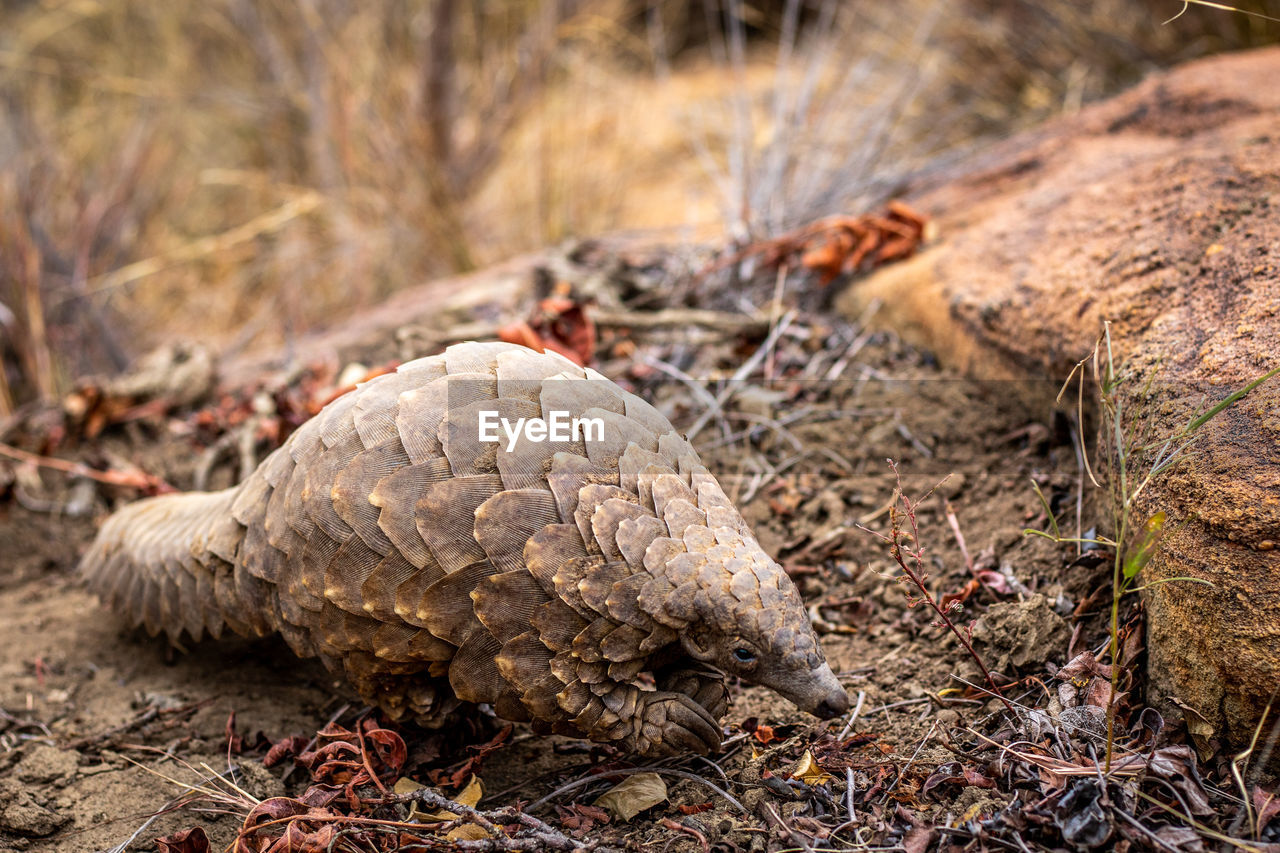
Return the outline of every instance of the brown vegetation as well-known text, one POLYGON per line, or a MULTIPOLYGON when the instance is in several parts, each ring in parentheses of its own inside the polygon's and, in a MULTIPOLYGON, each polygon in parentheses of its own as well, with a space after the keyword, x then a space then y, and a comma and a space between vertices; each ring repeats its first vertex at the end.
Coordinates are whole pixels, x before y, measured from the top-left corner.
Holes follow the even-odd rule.
POLYGON ((889 6, 872 3, 654 4, 617 0, 461 4, 443 0, 380 4, 219 1, 184 10, 130 1, 110 4, 15 4, 0 11, 0 91, 4 94, 0 139, 0 321, 4 338, 0 412, 33 396, 49 399, 85 372, 113 372, 157 341, 196 337, 233 348, 284 340, 411 284, 576 235, 622 228, 684 227, 687 234, 761 235, 885 195, 897 175, 947 145, 1077 106, 1161 63, 1269 38, 1273 23, 1194 8, 1173 26, 1159 27, 1178 3, 911 2, 889 6))

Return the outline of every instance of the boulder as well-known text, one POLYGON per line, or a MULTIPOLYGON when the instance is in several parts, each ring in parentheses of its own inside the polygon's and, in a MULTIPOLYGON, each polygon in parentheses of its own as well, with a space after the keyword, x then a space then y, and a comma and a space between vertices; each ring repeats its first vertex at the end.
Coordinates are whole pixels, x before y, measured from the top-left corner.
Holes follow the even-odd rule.
MULTIPOLYGON (((1109 320, 1114 361, 1126 377, 1116 390, 1126 437, 1153 442, 1178 433, 1195 413, 1280 365, 1280 85, 1280 48, 1200 60, 1154 77, 1124 94, 988 148, 954 167, 916 181, 904 195, 909 203, 936 218, 939 235, 934 245, 906 263, 883 268, 842 295, 839 307, 855 317, 875 298, 884 301, 878 320, 936 351, 940 359, 969 373, 990 378, 1045 377, 1061 381, 1092 348, 1109 320)), ((1202 749, 1215 737, 1247 745, 1268 702, 1280 701, 1280 377, 1276 377, 1208 423, 1180 463, 1144 488, 1134 508, 1137 522, 1164 510, 1170 519, 1161 549, 1142 575, 1144 583, 1189 577, 1210 582, 1164 582, 1144 590, 1151 693, 1166 715, 1183 716, 1202 749)), ((1130 472, 1151 464, 1151 451, 1128 458, 1130 472)), ((1110 437, 1099 436, 1099 448, 1115 447, 1110 437)))

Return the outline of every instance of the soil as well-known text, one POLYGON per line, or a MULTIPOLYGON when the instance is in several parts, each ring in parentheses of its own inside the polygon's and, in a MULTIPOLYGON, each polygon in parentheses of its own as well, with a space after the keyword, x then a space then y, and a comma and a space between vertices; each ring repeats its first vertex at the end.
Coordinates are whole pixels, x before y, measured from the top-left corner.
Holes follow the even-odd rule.
MULTIPOLYGON (((711 420, 694 441, 771 552, 789 569, 825 631, 823 647, 860 707, 849 749, 824 758, 825 769, 843 778, 846 766, 869 778, 910 761, 910 772, 871 809, 890 813, 895 799, 910 798, 926 823, 993 814, 1007 795, 945 784, 922 796, 920 782, 956 756, 939 746, 939 733, 988 719, 1000 706, 974 688, 983 678, 960 647, 907 592, 884 543, 897 481, 886 460, 897 461, 906 495, 919 496, 940 484, 917 512, 931 592, 960 592, 971 576, 943 508, 952 507, 972 558, 1009 579, 999 593, 979 588, 953 618, 962 626, 979 619, 975 642, 1002 676, 1047 676, 1046 663, 1066 664, 1071 633, 1067 619, 1099 581, 1094 569, 1062 569, 1075 553, 1022 531, 1046 523, 1032 480, 1074 526, 1080 472, 1060 415, 1028 412, 1003 383, 974 383, 946 374, 927 351, 803 311, 780 340, 770 367, 778 381, 736 385, 723 424, 711 420), (806 364, 829 367, 843 354, 853 355, 833 381, 802 379, 806 364)), ((179 650, 137 631, 128 631, 80 587, 74 565, 107 509, 137 496, 137 490, 97 485, 77 515, 72 497, 86 489, 53 470, 19 480, 0 507, 0 677, 4 685, 0 726, 0 850, 152 849, 155 838, 200 823, 217 850, 234 839, 242 816, 163 808, 190 784, 235 764, 238 784, 259 799, 305 788, 304 773, 262 769, 262 747, 228 754, 229 724, 250 744, 312 734, 333 718, 349 723, 360 711, 318 663, 296 660, 281 641, 224 640, 179 650)), ((716 760, 725 778, 696 758, 674 765, 715 779, 755 811, 745 818, 699 783, 672 779, 668 803, 600 836, 619 846, 658 840, 676 850, 699 848, 698 840, 659 824, 681 805, 712 807, 684 821, 727 849, 760 849, 768 830, 757 817, 765 801, 787 822, 810 806, 770 794, 761 771, 784 774, 823 732, 840 733, 846 720, 819 723, 762 688, 739 689, 727 723, 732 747, 716 760)), ((113 426, 92 440, 67 443, 62 453, 87 461, 126 460, 180 488, 189 487, 210 437, 190 428, 199 406, 113 426)), ((487 758, 480 772, 490 806, 537 800, 600 762, 624 758, 580 742, 517 730, 510 743, 487 758)), ((655 400, 679 423, 689 424, 701 408, 685 386, 638 369, 617 334, 603 342, 599 369, 655 400)), ((415 779, 463 760, 458 741, 478 743, 497 726, 462 725, 446 736, 405 728, 415 779)), ((708 377, 741 363, 744 341, 734 337, 690 350, 652 333, 639 343, 708 377)), ((559 800, 589 804, 610 783, 602 781, 559 800)), ((234 477, 220 464, 214 480, 234 477)), ((1085 630, 1096 641, 1100 622, 1085 630)))

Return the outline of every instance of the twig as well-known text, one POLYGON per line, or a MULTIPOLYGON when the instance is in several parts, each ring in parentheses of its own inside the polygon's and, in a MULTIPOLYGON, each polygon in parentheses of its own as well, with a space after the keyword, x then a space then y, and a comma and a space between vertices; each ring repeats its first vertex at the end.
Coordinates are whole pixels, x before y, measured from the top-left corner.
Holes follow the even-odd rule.
POLYGON ((99 471, 81 463, 31 453, 4 443, 0 443, 0 456, 6 456, 16 460, 59 471, 75 476, 84 477, 104 484, 152 490, 157 493, 173 492, 177 490, 155 475, 148 474, 138 469, 132 472, 115 470, 99 471))
MULTIPOLYGON (((917 698, 899 701, 894 703, 884 704, 877 710, 887 716, 890 710, 913 705, 926 703, 934 701, 934 697, 930 696, 926 696, 917 698)), ((873 711, 869 713, 874 713, 877 711, 873 711)))
POLYGON ((484 813, 472 807, 449 799, 429 788, 423 788, 408 793, 391 797, 390 802, 419 802, 433 808, 463 815, 494 837, 485 841, 497 842, 496 846, 482 844, 473 846, 464 841, 455 841, 459 849, 494 850, 552 849, 569 851, 590 849, 590 845, 575 841, 532 815, 508 807, 500 810, 484 813), (494 819, 505 822, 521 824, 527 829, 537 843, 544 846, 530 846, 519 843, 526 839, 510 838, 495 824, 494 819))
POLYGON ((812 838, 806 838, 803 834, 787 825, 771 804, 765 802, 761 811, 766 820, 780 832, 787 836, 792 843, 799 845, 805 851, 811 851, 812 838))
POLYGON ((784 333, 797 316, 796 309, 790 309, 775 325, 765 340, 755 351, 734 373, 726 386, 713 400, 710 408, 703 412, 686 433, 686 439, 691 441, 712 417, 719 417, 723 406, 737 390, 737 384, 747 378, 772 350, 780 336, 784 333))
POLYGON ((116 735, 134 731, 158 719, 163 715, 173 715, 179 718, 183 715, 188 715, 213 701, 211 698, 173 708, 162 709, 155 705, 150 705, 131 720, 98 733, 84 736, 63 745, 64 749, 82 751, 89 747, 103 744, 116 735))
POLYGON ((721 424, 722 432, 725 436, 729 436, 729 427, 720 410, 720 406, 715 397, 710 394, 702 384, 695 380, 682 370, 674 365, 655 357, 640 353, 638 357, 644 364, 659 370, 683 383, 706 408, 706 412, 715 415, 721 424))
MULTIPOLYGON (((859 693, 853 710, 846 724, 837 739, 842 740, 848 735, 859 716, 866 697, 866 691, 862 689, 859 693)), ((852 814, 852 806, 850 810, 852 814)))
POLYGON ((931 724, 930 728, 913 753, 909 760, 898 773, 893 789, 886 789, 882 801, 883 803, 901 785, 906 773, 916 760, 926 744, 932 736, 938 725, 938 721, 934 720, 931 724))
POLYGON ((743 334, 762 333, 771 326, 768 319, 741 314, 704 309, 680 308, 668 308, 652 311, 613 310, 597 308, 591 311, 590 316, 597 326, 622 327, 644 330, 697 326, 729 334, 743 334))
MULTIPOLYGON (((786 262, 779 265, 770 312, 770 325, 777 324, 781 309, 783 293, 789 268, 786 262)), ((774 351, 772 345, 766 355, 763 372, 765 382, 768 383, 772 381, 774 373, 774 351)), ((776 337, 769 335, 773 339, 776 344, 776 337)))
POLYGON ((280 231, 291 222, 312 212, 326 201, 320 193, 307 191, 279 206, 237 226, 220 233, 196 239, 168 251, 127 265, 89 280, 85 291, 68 296, 64 301, 98 296, 180 264, 204 258, 227 250, 265 235, 280 231))

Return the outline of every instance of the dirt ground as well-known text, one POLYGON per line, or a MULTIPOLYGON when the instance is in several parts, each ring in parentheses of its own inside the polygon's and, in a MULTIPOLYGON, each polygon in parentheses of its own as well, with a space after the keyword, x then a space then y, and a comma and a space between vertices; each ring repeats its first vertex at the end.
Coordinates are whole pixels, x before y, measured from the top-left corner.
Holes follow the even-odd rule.
MULTIPOLYGON (((755 850, 902 843, 909 851, 1023 830, 1031 847, 1058 848, 1064 835, 1048 817, 1028 830, 1024 812, 1042 806, 1036 774, 1014 772, 982 737, 1018 740, 967 654, 905 586, 880 534, 890 531, 896 479, 886 460, 897 461, 906 495, 917 498, 942 483, 916 513, 932 594, 962 596, 952 618, 963 629, 972 622, 975 647, 1021 707, 1045 707, 1056 668, 1105 640, 1106 564, 1023 531, 1049 523, 1032 483, 1037 484, 1067 532, 1094 526, 1093 498, 1083 482, 1069 414, 1052 410, 1043 386, 969 382, 944 373, 929 353, 833 317, 816 285, 810 293, 784 294, 772 316, 773 344, 740 381, 705 384, 725 405, 696 434, 694 441, 769 551, 786 567, 811 605, 829 660, 855 700, 857 717, 819 723, 761 688, 737 689, 723 754, 658 763, 669 786, 667 802, 625 823, 582 808, 619 780, 606 774, 544 803, 536 802, 568 783, 632 763, 612 750, 521 728, 476 766, 490 809, 519 803, 570 835, 620 848, 755 850), (832 779, 786 778, 807 750, 832 779), (732 794, 745 814, 707 784, 732 794)), ((333 719, 350 727, 363 711, 317 663, 297 660, 279 640, 206 642, 182 651, 132 630, 88 595, 75 577, 76 560, 107 510, 137 496, 139 490, 91 483, 57 471, 9 465, 0 516, 0 850, 154 850, 156 838, 200 824, 216 851, 234 842, 245 811, 211 804, 167 809, 187 785, 235 767, 233 779, 252 798, 297 794, 309 784, 304 770, 262 766, 268 745, 290 736, 308 738, 333 719)), ((31 413, 3 439, 43 453, 55 436, 58 456, 119 469, 126 461, 180 488, 190 488, 207 453, 253 396, 252 389, 233 389, 163 413, 133 411, 92 438, 61 413, 31 413)), ((596 368, 651 400, 687 429, 707 407, 677 374, 712 380, 729 377, 761 349, 763 334, 718 331, 712 326, 603 330, 596 368)), ((410 752, 404 775, 423 782, 454 770, 500 727, 473 715, 446 733, 400 728, 410 752)), ((320 400, 336 381, 293 373, 282 385, 320 400)), ((211 483, 227 483, 236 476, 231 452, 214 464, 211 483)), ((742 294, 767 305, 774 275, 742 294)), ((720 310, 728 297, 695 297, 687 301, 720 310)), ((259 455, 281 438, 260 435, 259 455)), ((1140 707, 1140 684, 1129 703, 1140 707)))

